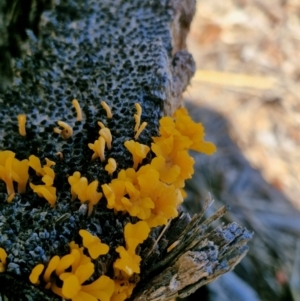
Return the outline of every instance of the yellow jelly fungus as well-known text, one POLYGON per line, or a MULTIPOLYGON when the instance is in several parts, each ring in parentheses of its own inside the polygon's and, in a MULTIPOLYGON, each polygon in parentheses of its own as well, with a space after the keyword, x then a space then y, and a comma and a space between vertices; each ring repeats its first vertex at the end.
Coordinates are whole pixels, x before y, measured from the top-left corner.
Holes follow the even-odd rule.
POLYGON ((63 281, 62 292, 63 296, 68 299, 72 299, 79 295, 79 294, 81 290, 81 284, 86 281, 91 277, 94 272, 94 264, 90 262, 86 264, 85 265, 79 266, 75 273, 76 274, 70 273, 64 273, 60 275, 60 279, 63 281))
POLYGON ((108 163, 105 167, 106 172, 107 171, 109 175, 112 175, 114 171, 115 171, 117 167, 117 163, 116 163, 115 159, 111 158, 108 159, 108 163))
POLYGON ((147 125, 147 122, 143 122, 141 126, 139 128, 134 137, 135 140, 137 140, 140 135, 147 125))
POLYGON ((98 125, 102 128, 101 129, 107 128, 105 126, 102 122, 98 121, 98 125))
POLYGON ((15 196, 15 193, 12 194, 7 198, 7 202, 10 203, 11 203, 15 196))
POLYGON ((107 145, 107 148, 110 149, 111 149, 112 136, 110 131, 109 129, 105 127, 106 128, 101 128, 99 132, 100 136, 104 139, 107 145))
POLYGON ((139 103, 135 103, 135 105, 137 112, 137 114, 140 118, 142 113, 142 108, 140 104, 139 103))
POLYGON ((137 114, 134 114, 135 124, 135 126, 134 131, 137 132, 140 127, 140 123, 141 119, 142 109, 139 103, 135 103, 136 111, 137 109, 137 114))
POLYGON ((41 163, 39 158, 34 155, 30 155, 28 165, 36 171, 37 176, 43 176, 47 174, 52 174, 52 172, 49 172, 49 168, 55 165, 57 164, 55 162, 50 160, 47 158, 45 158, 46 164, 42 167, 41 163))
POLYGON ((181 204, 183 200, 181 195, 180 190, 175 188, 174 185, 169 185, 159 182, 156 188, 157 190, 151 194, 151 198, 155 200, 155 207, 152 211, 152 214, 150 218, 146 220, 150 228, 158 226, 166 225, 169 219, 177 217, 178 215, 177 207, 181 204))
POLYGON ((152 210, 155 206, 154 202, 152 201, 150 197, 141 195, 140 190, 131 183, 128 181, 126 181, 125 184, 126 193, 127 197, 124 196, 121 200, 123 204, 125 209, 131 216, 135 216, 139 218, 140 219, 144 220, 150 217, 151 213, 151 208, 152 210))
POLYGON ((107 201, 107 208, 110 209, 114 209, 118 211, 123 211, 125 210, 124 206, 121 202, 121 198, 124 196, 125 192, 125 184, 123 181, 113 180, 112 182, 108 184, 104 184, 101 186, 107 201))
POLYGON ((86 177, 81 177, 77 182, 72 185, 72 188, 73 192, 77 195, 78 199, 82 202, 86 202, 88 199, 87 195, 88 181, 86 177))
POLYGON ((186 191, 182 188, 179 189, 183 199, 185 199, 187 196, 188 195, 186 191))
POLYGON ((69 254, 63 256, 59 261, 56 267, 55 272, 57 276, 58 276, 65 272, 73 263, 75 259, 73 255, 69 254))
MULTIPOLYGON (((9 197, 15 193, 14 189, 13 182, 14 181, 18 183, 18 193, 24 193, 26 190, 26 186, 29 178, 28 169, 28 164, 29 164, 28 160, 24 160, 20 161, 17 159, 15 159, 15 153, 10 151, 0 151, 0 180, 2 180, 6 183, 7 191, 9 197)), ((9 201, 14 197, 12 197, 7 200, 9 201)))
POLYGON ((20 114, 17 116, 19 129, 19 134, 22 136, 26 136, 26 127, 25 129, 26 121, 26 115, 24 114, 20 114))
POLYGON ((107 116, 107 118, 112 118, 112 113, 110 108, 106 102, 104 101, 102 101, 101 104, 104 109, 105 109, 107 116))
POLYGON ((92 283, 88 285, 83 286, 82 289, 84 292, 88 293, 101 301, 110 301, 113 294, 115 290, 115 285, 113 280, 108 277, 104 275, 101 275, 97 280, 92 283))
POLYGON ((132 155, 133 157, 133 168, 136 170, 138 166, 147 155, 150 150, 150 148, 146 145, 144 145, 134 141, 135 140, 124 141, 124 145, 132 155))
POLYGON ((38 194, 38 196, 46 199, 49 203, 51 207, 55 207, 54 206, 56 202, 56 188, 51 186, 41 185, 35 185, 31 183, 30 182, 30 186, 33 191, 38 194))
POLYGON ((62 132, 62 130, 57 127, 53 128, 53 131, 58 134, 61 134, 62 132))
POLYGON ((62 121, 58 121, 57 123, 60 127, 64 128, 63 129, 60 134, 64 140, 68 139, 72 136, 73 132, 73 130, 71 126, 66 123, 62 121))
POLYGON ((34 155, 30 155, 29 158, 29 166, 34 169, 38 177, 39 176, 43 176, 45 174, 42 168, 41 163, 39 158, 34 155))
POLYGON ((82 121, 82 113, 81 108, 77 99, 73 99, 72 101, 72 105, 73 105, 76 111, 77 116, 76 120, 78 121, 82 121))
POLYGON ((12 168, 13 170, 12 177, 14 181, 18 183, 18 193, 25 193, 26 191, 26 187, 29 177, 28 169, 29 167, 29 162, 27 159, 20 161, 14 158, 12 168))
POLYGON ((12 169, 15 155, 16 154, 10 151, 1 151, 0 154, 0 180, 4 181, 6 185, 7 191, 8 196, 9 196, 15 193, 13 185, 13 179, 12 175, 13 171, 12 169))
POLYGON ((94 143, 95 144, 89 143, 88 146, 89 148, 94 151, 94 154, 93 154, 91 159, 93 160, 99 157, 101 161, 101 162, 105 161, 105 153, 104 155, 105 147, 105 142, 104 138, 100 136, 94 143))
POLYGON ((136 114, 134 114, 135 124, 134 131, 137 132, 140 126, 140 116, 136 114))
POLYGON ((51 279, 50 278, 52 274, 56 269, 60 261, 60 260, 59 256, 55 255, 57 256, 52 257, 48 264, 48 265, 43 275, 43 280, 47 283, 49 283, 51 279))
POLYGON ((145 221, 140 221, 135 224, 133 224, 129 223, 125 225, 124 232, 124 236, 126 244, 126 248, 131 252, 135 252, 137 246, 143 242, 149 236, 150 230, 149 226, 148 225, 145 221))
POLYGON ((47 158, 45 158, 46 164, 44 167, 47 166, 45 167, 50 167, 56 165, 56 162, 52 161, 47 158))
POLYGON ((115 261, 113 265, 114 268, 125 272, 128 276, 132 276, 135 273, 139 274, 140 272, 140 266, 141 258, 140 256, 130 252, 123 247, 124 246, 120 246, 116 248, 116 252, 118 252, 120 257, 120 258, 115 261))
POLYGON ((133 168, 129 168, 125 170, 124 169, 119 172, 118 175, 118 179, 122 181, 128 181, 134 184, 138 183, 137 182, 137 173, 133 168))
POLYGON ((135 253, 136 247, 144 241, 148 236, 150 232, 150 229, 147 223, 143 221, 133 224, 129 223, 125 226, 124 231, 124 236, 126 244, 126 249, 122 246, 115 249, 121 257, 114 262, 114 268, 120 270, 124 272, 129 276, 133 275, 135 273, 140 273, 140 267, 141 257, 135 253))
POLYGON ((0 273, 4 272, 6 268, 6 261, 7 255, 6 251, 2 248, 0 246, 0 273))
POLYGON ((77 198, 77 194, 75 192, 73 188, 73 184, 74 186, 79 180, 81 176, 80 172, 77 171, 73 173, 73 175, 68 177, 68 181, 71 186, 71 190, 72 200, 75 200, 77 198))
POLYGON ((61 291, 57 291, 66 299, 70 299, 73 301, 80 301, 84 300, 91 301, 98 301, 96 300, 105 301, 110 301, 112 295, 114 291, 114 281, 108 277, 103 275, 96 280, 92 283, 87 285, 81 285, 91 277, 94 271, 94 266, 91 262, 79 268, 80 269, 75 274, 67 273, 63 274, 61 278, 63 285, 61 291))
POLYGON ((39 278, 44 269, 44 265, 43 264, 39 264, 37 265, 33 268, 31 273, 29 277, 30 282, 35 285, 38 285, 40 283, 39 278))
POLYGON ((101 241, 99 238, 99 237, 93 235, 87 231, 85 230, 80 230, 79 233, 83 240, 83 243, 84 247, 88 249, 89 254, 92 259, 97 259, 100 255, 104 255, 108 253, 109 249, 109 246, 105 244, 101 243, 101 241))
POLYGON ((154 227, 160 225, 165 225, 170 218, 175 218, 178 214, 177 208, 183 201, 181 191, 173 185, 168 185, 164 183, 159 180, 159 173, 150 165, 146 165, 141 167, 137 174, 138 174, 138 181, 140 189, 142 195, 148 195, 154 202, 155 206, 152 210, 152 213, 149 219, 146 220, 150 227, 154 227))
POLYGON ((89 210, 88 211, 88 216, 90 216, 92 212, 93 208, 99 201, 102 198, 103 194, 98 192, 97 191, 98 186, 99 182, 96 180, 92 182, 88 185, 87 192, 87 198, 89 202, 88 205, 89 210))
POLYGON ((204 128, 201 123, 195 123, 188 114, 187 110, 185 108, 181 108, 176 110, 174 114, 175 120, 175 124, 176 128, 180 133, 180 134, 189 138, 192 142, 190 149, 210 155, 216 151, 216 148, 214 144, 210 142, 203 141, 205 135, 204 128))
POLYGON ((79 266, 84 265, 90 262, 91 262, 91 258, 85 255, 84 253, 84 249, 83 247, 79 248, 79 247, 74 241, 69 244, 69 245, 71 253, 74 258, 74 262, 72 264, 72 273, 75 273, 79 266))
POLYGON ((189 155, 187 150, 181 148, 182 144, 172 136, 170 137, 158 140, 158 138, 154 144, 153 142, 151 148, 154 153, 158 156, 152 160, 151 164, 155 169, 159 171, 161 180, 166 183, 173 183, 181 189, 184 185, 184 180, 191 178, 194 171, 193 167, 195 160, 189 155), (176 144, 177 141, 180 144, 176 144))
POLYGON ((49 167, 45 166, 44 168, 43 166, 43 172, 44 170, 45 174, 42 178, 42 180, 45 184, 47 186, 52 186, 54 181, 55 175, 54 170, 49 167))
POLYGON ((96 180, 88 184, 88 180, 84 177, 80 177, 80 173, 78 172, 74 172, 73 176, 69 176, 68 180, 71 186, 71 192, 73 201, 76 197, 83 203, 88 201, 88 208, 89 206, 88 215, 89 217, 92 212, 93 208, 93 206, 97 204, 102 197, 103 194, 98 192, 97 191, 98 186, 99 182, 96 180))

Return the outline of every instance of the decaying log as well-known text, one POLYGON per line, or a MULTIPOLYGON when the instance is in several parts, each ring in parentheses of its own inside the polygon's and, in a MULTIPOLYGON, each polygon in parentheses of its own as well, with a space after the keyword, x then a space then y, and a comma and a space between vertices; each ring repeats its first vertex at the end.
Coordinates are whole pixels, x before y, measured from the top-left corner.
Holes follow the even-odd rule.
MULTIPOLYGON (((202 211, 194 216, 177 240, 178 243, 174 249, 165 255, 162 260, 150 268, 149 274, 154 276, 145 281, 135 293, 132 299, 138 301, 147 300, 158 301, 169 300, 178 297, 185 297, 196 291, 200 287, 216 279, 223 274, 233 269, 245 255, 248 250, 246 244, 252 237, 252 233, 234 223, 220 226, 212 231, 211 224, 226 213, 226 207, 223 207, 206 220, 202 221, 204 213, 211 202, 207 201, 202 211)), ((188 213, 183 213, 180 219, 188 213)))
MULTIPOLYGON (((88 220, 71 200, 66 177, 79 168, 89 180, 99 179, 106 184, 110 179, 100 162, 91 162, 88 143, 94 141, 98 135, 97 120, 103 120, 108 124, 114 137, 113 147, 109 155, 118 161, 118 169, 127 168, 131 158, 123 145, 125 137, 132 137, 133 118, 128 117, 133 114, 134 103, 139 102, 143 109, 143 119, 149 124, 140 137, 140 142, 149 145, 158 129, 158 120, 164 113, 170 115, 182 103, 182 94, 194 72, 194 61, 185 48, 185 39, 195 8, 195 1, 187 0, 107 1, 88 0, 82 1, 62 0, 57 2, 52 10, 43 12, 39 36, 29 30, 27 54, 21 59, 16 59, 13 69, 14 75, 12 84, 8 90, 0 94, 0 150, 13 150, 20 159, 28 158, 31 153, 43 159, 47 157, 57 162, 55 169, 60 200, 54 210, 47 205, 41 206, 39 198, 30 191, 23 195, 16 194, 11 204, 7 205, 4 184, 0 188, 0 245, 5 247, 9 254, 7 271, 0 274, 0 292, 12 300, 61 300, 47 289, 31 285, 28 281, 28 272, 39 262, 47 262, 53 254, 65 255, 67 243, 78 238, 78 228, 91 229, 113 248, 124 243, 123 230, 125 223, 137 221, 129 216, 114 213, 99 203, 93 215, 88 220), (52 132, 59 119, 75 125, 73 136, 68 142, 52 132), (82 104, 84 121, 74 123, 70 102, 76 97, 82 104), (16 129, 17 114, 26 114, 28 118, 27 137, 20 137, 16 129), (115 119, 108 120, 100 103, 103 98, 111 105, 115 119), (63 160, 58 160, 57 150, 63 153, 63 160)), ((140 280, 131 297, 132 301, 148 300, 155 301, 187 296, 201 286, 207 284, 234 267, 247 252, 246 244, 253 234, 234 223, 219 226, 215 230, 211 224, 227 211, 224 206, 207 220, 203 220, 203 213, 212 202, 208 201, 201 212, 191 219, 184 211, 165 228, 154 229, 139 251, 142 258, 140 280)), ((99 263, 99 274, 109 270, 116 254, 99 263)))

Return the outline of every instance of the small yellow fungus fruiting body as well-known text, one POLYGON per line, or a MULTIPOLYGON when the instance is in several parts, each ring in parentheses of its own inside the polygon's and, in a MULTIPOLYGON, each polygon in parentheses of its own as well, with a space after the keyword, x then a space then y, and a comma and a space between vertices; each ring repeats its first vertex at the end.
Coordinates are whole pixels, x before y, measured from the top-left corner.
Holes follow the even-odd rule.
POLYGON ((19 129, 19 134, 22 136, 26 136, 26 126, 25 128, 26 122, 26 115, 24 114, 20 114, 17 116, 19 129))
POLYGON ((83 240, 83 243, 84 247, 88 249, 89 254, 92 259, 97 259, 100 255, 104 255, 108 253, 109 249, 109 246, 105 244, 101 243, 101 241, 99 237, 93 235, 87 231, 85 230, 80 230, 79 233, 83 240))
POLYGON ((175 127, 178 132, 183 136, 188 137, 192 143, 190 149, 210 155, 216 151, 216 147, 213 143, 204 141, 205 132, 202 124, 194 122, 190 116, 189 116, 188 112, 185 108, 181 108, 176 110, 174 114, 175 122, 175 127))
POLYGON ((141 144, 132 140, 130 140, 124 142, 124 145, 132 155, 134 164, 133 165, 133 169, 135 169, 136 170, 138 166, 147 155, 150 150, 150 148, 146 145, 141 144))
POLYGON ((43 280, 47 283, 51 282, 50 281, 50 278, 51 274, 55 271, 59 263, 60 259, 58 255, 52 257, 45 271, 43 276, 43 280))
POLYGON ((102 122, 98 121, 98 125, 102 128, 101 129, 107 128, 105 126, 102 122))
POLYGON ((71 186, 71 192, 73 202, 77 197, 77 194, 75 192, 73 188, 73 184, 74 186, 79 180, 81 176, 80 172, 77 171, 73 173, 73 175, 68 177, 68 181, 71 186))
POLYGON ((137 111, 137 115, 141 117, 142 112, 142 108, 140 104, 139 103, 135 103, 135 106, 137 111))
POLYGON ((53 128, 53 131, 58 134, 60 135, 62 132, 62 130, 57 127, 53 128))
POLYGON ((47 167, 55 166, 56 164, 57 163, 53 161, 48 159, 49 158, 45 158, 46 164, 44 167, 46 166, 47 167))
POLYGON ((53 208, 56 202, 56 188, 51 186, 41 185, 35 185, 31 183, 30 182, 30 186, 33 191, 38 194, 39 197, 42 197, 46 199, 53 208))
POLYGON ((135 124, 134 132, 135 130, 135 132, 138 131, 139 127, 140 127, 140 123, 141 119, 142 109, 139 103, 135 103, 136 111, 137 109, 137 114, 134 114, 135 124))
POLYGON ((0 180, 4 181, 6 185, 7 191, 8 196, 9 196, 15 193, 13 183, 13 176, 12 178, 13 170, 13 165, 15 154, 14 152, 8 151, 1 151, 0 154, 0 180))
MULTIPOLYGON (((67 140, 68 139, 72 136, 73 132, 73 130, 71 126, 70 126, 66 123, 62 121, 58 121, 57 124, 64 129, 60 132, 60 136, 61 135, 63 139, 67 140)), ((54 130, 55 131, 56 127, 54 130)))
POLYGON ((101 128, 99 132, 100 136, 104 139, 107 145, 107 148, 110 149, 111 149, 112 136, 110 131, 106 126, 105 128, 101 128))
POLYGON ((136 133, 134 137, 135 140, 137 140, 140 135, 147 125, 147 122, 143 122, 136 133))
POLYGON ((18 193, 25 193, 26 191, 26 187, 29 177, 28 168, 29 170, 29 162, 27 159, 20 161, 16 159, 14 159, 12 168, 13 170, 12 177, 14 181, 18 183, 18 193))
POLYGON ((73 99, 72 102, 72 103, 76 111, 77 116, 76 120, 78 121, 82 121, 82 113, 81 108, 77 99, 73 99))
POLYGON ((35 170, 37 176, 43 176, 44 174, 44 172, 41 165, 40 159, 34 155, 30 155, 29 158, 29 166, 35 170))
POLYGON ((39 158, 33 155, 30 155, 28 165, 35 170, 38 176, 42 176, 42 181, 46 184, 44 185, 35 185, 31 183, 30 184, 31 189, 41 197, 45 198, 50 204, 53 208, 56 202, 56 188, 52 186, 54 181, 55 175, 55 174, 54 170, 50 167, 56 164, 55 162, 50 160, 46 158, 45 157, 46 163, 42 168, 41 163, 39 158))
POLYGON ((101 162, 105 161, 105 152, 104 154, 105 148, 105 139, 101 136, 93 143, 95 144, 89 143, 88 146, 89 148, 94 151, 94 154, 93 154, 91 159, 93 160, 97 158, 98 157, 100 158, 101 162))
POLYGON ((12 194, 7 198, 7 202, 10 203, 11 203, 15 196, 15 193, 12 194))
POLYGON ((118 252, 120 257, 120 258, 115 261, 113 265, 114 268, 124 272, 129 276, 131 276, 135 273, 139 274, 140 272, 140 266, 141 258, 140 256, 135 254, 136 253, 131 253, 122 246, 120 246, 116 248, 116 252, 118 252))
POLYGON ((35 266, 32 271, 29 277, 30 282, 34 284, 34 285, 38 285, 40 283, 39 278, 44 269, 44 265, 43 264, 39 264, 35 266))
POLYGON ((141 257, 135 253, 136 247, 144 241, 148 236, 150 232, 150 229, 146 221, 141 221, 135 224, 129 223, 125 225, 124 232, 124 236, 126 244, 126 249, 121 246, 115 249, 120 254, 120 259, 117 259, 114 263, 114 267, 124 272, 129 276, 131 276, 135 273, 140 273, 140 267, 141 257))
POLYGON ((55 272, 57 276, 59 276, 63 273, 64 273, 66 269, 67 269, 71 266, 74 261, 74 257, 70 254, 66 254, 68 255, 63 256, 59 261, 56 267, 55 272))
POLYGON ((116 163, 115 159, 111 158, 108 159, 108 163, 105 167, 105 169, 108 173, 110 175, 115 171, 117 167, 117 163, 116 163))
POLYGON ((73 201, 77 196, 81 203, 84 203, 88 201, 88 216, 90 216, 92 212, 93 208, 93 206, 97 204, 99 202, 103 195, 102 193, 97 192, 97 190, 99 182, 96 180, 88 184, 88 180, 84 177, 79 177, 81 176, 79 172, 74 172, 73 176, 68 177, 68 181, 71 186, 71 192, 73 201))
POLYGON ((104 108, 107 114, 107 118, 111 119, 112 117, 112 113, 110 108, 106 102, 104 101, 102 101, 101 104, 103 108, 104 108))
POLYGON ((114 292, 115 287, 113 279, 112 281, 108 276, 102 275, 96 280, 92 283, 87 285, 81 285, 85 282, 91 277, 94 272, 94 264, 88 263, 79 267, 79 271, 74 274, 66 273, 60 277, 63 282, 62 288, 60 291, 57 287, 55 293, 60 295, 65 299, 70 299, 74 301, 78 300, 85 300, 94 301, 98 300, 107 301, 112 300, 111 297, 114 292))
POLYGON ((47 166, 45 166, 44 165, 43 170, 45 173, 45 174, 42 178, 42 180, 45 184, 47 186, 52 186, 54 181, 55 175, 54 170, 47 166))
POLYGON ((140 116, 136 114, 134 114, 135 124, 134 131, 137 132, 140 126, 140 116))
POLYGON ((10 151, 0 151, 0 180, 3 180, 6 184, 8 196, 9 196, 8 201, 9 203, 13 199, 14 191, 13 181, 18 182, 18 193, 22 193, 26 192, 26 187, 29 177, 28 171, 29 163, 27 159, 20 161, 15 158, 15 153, 10 151))
POLYGON ((6 261, 7 255, 6 251, 2 248, 0 246, 0 273, 4 272, 6 268, 6 261))

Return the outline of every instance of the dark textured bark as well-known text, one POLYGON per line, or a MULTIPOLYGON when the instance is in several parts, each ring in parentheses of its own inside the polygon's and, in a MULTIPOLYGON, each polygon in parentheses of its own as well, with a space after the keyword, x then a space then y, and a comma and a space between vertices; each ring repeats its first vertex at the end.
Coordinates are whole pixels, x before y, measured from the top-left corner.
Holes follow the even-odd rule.
POLYGON ((0 90, 8 86, 11 82, 13 75, 12 69, 13 65, 13 59, 21 57, 26 52, 27 42, 27 30, 31 30, 34 35, 39 36, 39 26, 41 14, 47 9, 51 8, 51 0, 1 0, 0 3, 0 90))

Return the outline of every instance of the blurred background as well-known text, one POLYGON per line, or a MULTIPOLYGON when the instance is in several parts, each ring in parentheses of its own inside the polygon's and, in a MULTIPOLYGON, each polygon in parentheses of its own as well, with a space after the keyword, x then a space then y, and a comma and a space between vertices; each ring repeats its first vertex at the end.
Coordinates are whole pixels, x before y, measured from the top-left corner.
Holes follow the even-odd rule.
POLYGON ((187 184, 188 198, 186 206, 191 213, 198 212, 210 192, 215 201, 210 213, 226 203, 232 208, 223 221, 235 221, 253 231, 255 235, 249 245, 250 249, 248 254, 234 271, 223 276, 217 281, 187 299, 192 300, 242 301, 271 300, 300 301, 300 103, 300 0, 197 0, 197 11, 188 36, 188 50, 193 54, 197 67, 196 73, 184 96, 193 117, 204 124, 207 134, 206 139, 215 143, 218 149, 217 153, 210 157, 196 154, 196 176, 187 184))

